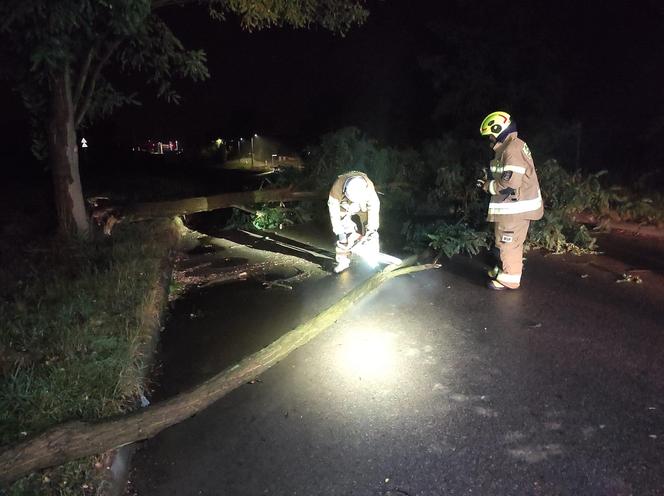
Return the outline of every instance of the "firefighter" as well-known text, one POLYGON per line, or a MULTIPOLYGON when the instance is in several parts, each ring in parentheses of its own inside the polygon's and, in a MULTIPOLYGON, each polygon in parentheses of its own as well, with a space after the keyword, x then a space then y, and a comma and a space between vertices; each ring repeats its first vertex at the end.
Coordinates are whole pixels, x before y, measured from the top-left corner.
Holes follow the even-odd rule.
POLYGON ((488 272, 490 279, 488 287, 494 290, 516 289, 520 286, 523 264, 523 248, 530 222, 541 219, 543 215, 543 204, 538 181, 531 153, 526 143, 518 137, 516 124, 508 113, 501 111, 490 113, 483 121, 479 130, 482 136, 488 136, 495 154, 490 163, 491 180, 479 178, 476 185, 491 195, 488 211, 487 221, 494 222, 495 244, 500 253, 501 267, 496 266, 488 272))
POLYGON ((352 247, 361 241, 364 249, 378 252, 378 238, 380 202, 373 183, 365 173, 352 171, 339 176, 334 183, 329 193, 328 206, 332 230, 337 237, 336 250, 336 260, 337 264, 333 271, 340 273, 349 267, 352 247), (360 231, 354 220, 352 216, 357 216, 360 221, 360 231))

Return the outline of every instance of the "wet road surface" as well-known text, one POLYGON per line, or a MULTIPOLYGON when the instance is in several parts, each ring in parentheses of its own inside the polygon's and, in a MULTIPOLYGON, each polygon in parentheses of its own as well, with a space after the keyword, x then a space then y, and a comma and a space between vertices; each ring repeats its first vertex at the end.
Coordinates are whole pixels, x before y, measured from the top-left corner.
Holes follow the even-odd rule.
MULTIPOLYGON (((445 262, 442 269, 391 280, 359 304, 330 329, 262 375, 259 382, 239 388, 203 412, 144 443, 134 459, 131 490, 141 495, 439 495, 462 494, 499 495, 664 495, 664 275, 661 245, 644 246, 637 257, 633 239, 606 240, 607 255, 594 257, 528 255, 522 289, 514 292, 491 292, 483 287, 482 260, 461 257, 445 262), (615 282, 630 268, 644 283, 615 282)), ((358 266, 352 272, 303 282, 292 289, 265 289, 256 281, 211 287, 179 299, 163 336, 164 360, 160 396, 168 396, 209 377, 319 312, 370 274, 358 266)))

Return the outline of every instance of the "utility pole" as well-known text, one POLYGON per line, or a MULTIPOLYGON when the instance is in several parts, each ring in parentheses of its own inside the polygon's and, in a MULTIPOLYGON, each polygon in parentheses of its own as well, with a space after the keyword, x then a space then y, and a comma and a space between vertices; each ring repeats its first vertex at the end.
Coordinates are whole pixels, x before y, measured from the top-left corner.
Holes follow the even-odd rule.
POLYGON ((258 135, 256 134, 254 134, 251 138, 251 163, 252 169, 254 166, 254 140, 255 136, 257 139, 258 135))

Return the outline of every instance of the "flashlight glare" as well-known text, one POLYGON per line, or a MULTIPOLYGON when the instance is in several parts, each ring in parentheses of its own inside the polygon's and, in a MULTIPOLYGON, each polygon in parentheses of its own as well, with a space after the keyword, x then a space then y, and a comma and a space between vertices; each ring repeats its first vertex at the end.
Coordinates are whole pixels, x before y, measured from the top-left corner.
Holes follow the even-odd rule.
POLYGON ((373 256, 365 256, 364 259, 365 263, 371 268, 373 269, 377 267, 378 266, 378 262, 377 257, 373 256))
POLYGON ((393 375, 396 359, 397 359, 393 334, 374 329, 351 329, 347 333, 340 350, 339 363, 343 372, 350 375, 368 379, 386 379, 393 375))

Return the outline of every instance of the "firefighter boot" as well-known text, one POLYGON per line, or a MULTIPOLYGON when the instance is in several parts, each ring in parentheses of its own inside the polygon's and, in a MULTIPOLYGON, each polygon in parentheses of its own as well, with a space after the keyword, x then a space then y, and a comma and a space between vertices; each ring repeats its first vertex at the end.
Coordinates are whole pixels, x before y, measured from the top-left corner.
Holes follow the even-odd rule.
POLYGON ((350 265, 350 259, 348 258, 339 259, 337 264, 334 268, 334 272, 338 274, 342 272, 347 269, 350 265))

